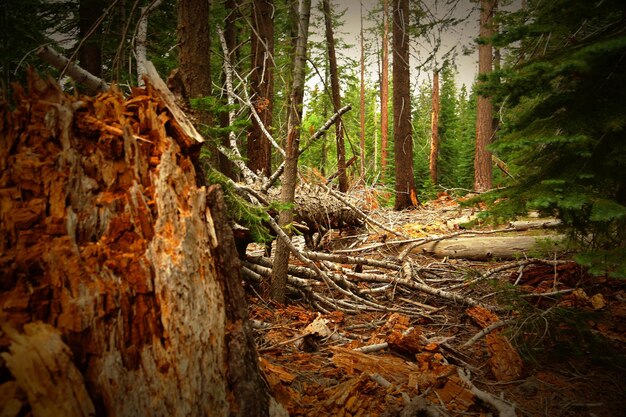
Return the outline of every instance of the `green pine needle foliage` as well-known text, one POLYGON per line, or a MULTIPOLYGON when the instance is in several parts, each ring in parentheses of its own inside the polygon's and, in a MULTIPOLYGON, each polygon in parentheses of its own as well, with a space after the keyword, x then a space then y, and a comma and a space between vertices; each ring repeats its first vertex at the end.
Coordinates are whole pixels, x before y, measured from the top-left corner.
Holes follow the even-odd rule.
POLYGON ((220 184, 224 194, 224 199, 228 214, 231 220, 249 229, 254 242, 261 243, 271 242, 273 239, 266 225, 269 219, 268 208, 251 204, 239 195, 237 193, 231 181, 223 174, 213 169, 209 168, 205 169, 206 173, 207 182, 211 184, 220 184))
POLYGON ((528 8, 503 19, 503 32, 495 41, 512 45, 511 63, 492 75, 489 85, 480 92, 490 94, 496 102, 504 103, 505 109, 498 138, 492 147, 493 151, 507 161, 516 180, 510 182, 506 189, 489 194, 485 199, 491 201, 491 213, 497 217, 512 217, 532 209, 559 216, 582 251, 576 260, 596 273, 626 278, 626 149, 626 24, 626 13, 621 0, 597 2, 558 0, 551 2, 529 1, 528 8))

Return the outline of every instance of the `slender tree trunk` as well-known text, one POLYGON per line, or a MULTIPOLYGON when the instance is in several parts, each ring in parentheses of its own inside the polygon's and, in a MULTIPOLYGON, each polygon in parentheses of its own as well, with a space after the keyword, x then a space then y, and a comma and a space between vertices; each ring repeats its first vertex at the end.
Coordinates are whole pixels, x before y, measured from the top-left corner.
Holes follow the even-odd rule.
POLYGON ((381 179, 385 179, 388 155, 388 108, 389 94, 388 90, 389 86, 389 54, 388 50, 389 42, 389 27, 388 0, 383 0, 383 26, 382 49, 381 88, 381 179))
MULTIPOLYGON (((330 72, 332 100, 335 114, 341 107, 341 102, 335 45, 332 23, 332 17, 330 0, 322 0, 325 23, 325 29, 330 72)), ((337 155, 339 178, 339 191, 346 192, 348 188, 348 184, 346 170, 345 145, 343 137, 342 119, 340 116, 336 122, 336 135, 337 155)))
MULTIPOLYGON (((257 112, 267 130, 271 132, 273 104, 273 83, 274 26, 273 21, 274 8, 272 0, 253 0, 251 9, 252 17, 251 45, 252 61, 252 70, 250 76, 250 82, 251 96, 257 112)), ((253 118, 251 128, 248 137, 247 147, 248 165, 252 171, 261 173, 267 177, 271 174, 271 143, 265 136, 255 118, 253 118)))
POLYGON ((430 176, 433 184, 438 184, 438 168, 439 138, 439 123, 440 105, 439 82, 439 73, 436 69, 433 74, 432 99, 431 128, 431 142, 429 164, 430 176))
MULTIPOLYGON (((118 59, 114 64, 115 72, 115 79, 118 83, 121 79, 121 74, 123 69, 126 70, 126 30, 120 30, 119 44, 118 48, 119 48, 118 53, 115 54, 118 59)), ((125 27, 128 24, 127 19, 126 0, 120 0, 118 8, 119 24, 121 27, 125 27)))
POLYGON ((105 5, 103 0, 80 0, 79 7, 79 36, 81 40, 89 37, 82 45, 78 53, 78 59, 81 67, 98 78, 102 78, 102 60, 101 41, 102 25, 93 26, 101 16, 105 5))
MULTIPOLYGON (((285 205, 292 205, 294 201, 297 176, 297 165, 298 161, 303 98, 304 94, 305 71, 310 14, 311 0, 300 0, 298 10, 299 22, 294 61, 293 82, 288 112, 288 133, 286 147, 285 166, 281 189, 281 202, 285 205)), ((279 238, 276 242, 276 248, 272 271, 271 286, 270 290, 272 299, 280 303, 284 303, 285 299, 288 265, 290 250, 286 243, 279 238)), ((279 214, 279 225, 283 228, 289 226, 293 219, 293 208, 283 208, 279 214)), ((292 233, 287 229, 288 237, 292 233)))
MULTIPOLYGON (((491 143, 493 136, 493 107, 490 98, 480 95, 477 98, 476 135, 476 145, 474 165, 474 172, 475 176, 474 189, 478 192, 483 192, 492 188, 492 170, 491 155, 486 147, 491 143)), ((491 37, 493 33, 492 21, 494 9, 496 5, 496 0, 480 0, 481 9, 480 18, 480 38, 484 40, 491 37)), ((479 77, 489 74, 492 70, 493 60, 493 50, 492 45, 488 42, 482 41, 479 45, 479 77)), ((478 81, 479 85, 484 81, 478 81)))
POLYGON ((363 6, 361 2, 360 17, 360 45, 361 49, 360 54, 360 171, 360 180, 362 184, 365 184, 365 57, 364 42, 363 19, 363 6))
POLYGON ((137 26, 138 26, 136 40, 136 45, 135 52, 137 65, 137 80, 139 87, 144 85, 143 77, 146 73, 147 51, 148 27, 148 18, 150 13, 160 6, 163 0, 156 0, 149 6, 140 8, 140 19, 137 26))
MULTIPOLYGON (((224 38, 230 57, 230 61, 234 66, 238 59, 236 58, 238 51, 237 47, 238 43, 238 38, 237 21, 240 16, 238 5, 236 0, 224 0, 223 5, 228 12, 226 19, 224 30, 224 38)), ((238 179, 233 162, 228 158, 220 153, 218 156, 218 170, 225 175, 234 180, 238 179)), ((219 113, 220 128, 227 128, 230 126, 228 109, 219 113)), ((222 134, 220 140, 222 145, 227 149, 230 147, 229 133, 227 132, 222 134)), ((226 74, 222 71, 222 85, 226 85, 226 74)), ((223 97, 223 105, 226 105, 227 99, 223 97)))
POLYGON ((413 152, 411 114, 409 52, 409 34, 408 30, 409 18, 409 0, 393 0, 393 118, 395 165, 395 210, 400 210, 419 205, 415 189, 413 170, 413 152))

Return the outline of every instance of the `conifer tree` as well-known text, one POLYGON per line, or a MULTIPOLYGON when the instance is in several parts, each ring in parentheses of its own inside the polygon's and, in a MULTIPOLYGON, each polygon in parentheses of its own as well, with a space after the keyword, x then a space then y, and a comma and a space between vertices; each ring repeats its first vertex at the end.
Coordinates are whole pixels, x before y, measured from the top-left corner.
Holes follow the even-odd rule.
POLYGON ((461 133, 458 128, 459 115, 458 102, 458 93, 455 80, 456 70, 454 65, 449 62, 445 62, 441 71, 441 88, 440 97, 441 107, 439 121, 440 151, 439 154, 439 166, 440 172, 438 181, 444 188, 452 188, 459 187, 459 182, 456 176, 455 168, 460 164, 461 133))
POLYGON ((532 208, 560 216, 572 235, 587 250, 576 258, 595 272, 626 277, 626 176, 623 166, 626 156, 626 107, 623 102, 626 95, 626 33, 623 28, 626 14, 622 0, 595 2, 579 0, 556 0, 549 2, 529 0, 525 9, 504 18, 499 44, 508 46, 512 51, 509 61, 491 84, 491 93, 508 107, 501 126, 503 137, 496 142, 494 148, 509 164, 516 178, 505 191, 493 194, 492 198, 507 197, 493 209, 497 214, 509 216, 532 208))

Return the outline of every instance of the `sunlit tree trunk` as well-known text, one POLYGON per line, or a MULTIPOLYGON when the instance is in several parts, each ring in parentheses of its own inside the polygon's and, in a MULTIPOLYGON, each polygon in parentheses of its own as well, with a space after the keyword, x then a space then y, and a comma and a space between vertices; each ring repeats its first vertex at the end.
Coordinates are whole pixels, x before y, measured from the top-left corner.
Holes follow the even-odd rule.
POLYGON ((394 209, 399 210, 419 205, 416 194, 413 171, 413 150, 411 116, 409 50, 409 33, 408 29, 409 19, 409 0, 393 0, 393 119, 395 166, 395 200, 394 209))
MULTIPOLYGON (((491 153, 487 150, 487 146, 491 143, 493 136, 493 107, 489 97, 479 95, 477 99, 476 134, 476 146, 474 164, 474 172, 475 176, 474 189, 478 192, 483 192, 492 188, 492 172, 491 153)), ((493 49, 491 44, 485 40, 493 36, 493 29, 492 22, 493 14, 497 1, 495 0, 480 0, 481 9, 480 18, 480 35, 481 41, 479 45, 479 77, 487 75, 492 71, 493 61, 493 49)), ((479 85, 484 81, 478 80, 479 85)))
MULTIPOLYGON (((273 104, 273 78, 274 30, 273 15, 275 11, 272 0, 253 0, 251 9, 252 17, 251 45, 252 61, 252 69, 250 77, 251 96, 257 112, 267 130, 271 132, 273 104)), ((252 117, 252 125, 248 137, 247 147, 248 165, 253 172, 260 172, 266 176, 271 174, 271 144, 262 132, 261 128, 256 119, 252 117)))
POLYGON ((388 92, 389 80, 388 76, 389 68, 389 55, 388 51, 389 37, 389 29, 388 0, 383 0, 383 27, 382 50, 381 86, 381 179, 385 178, 388 154, 388 92))
MULTIPOLYGON (((279 226, 285 229, 293 220, 293 209, 289 207, 294 201, 297 176, 297 170, 304 89, 308 34, 310 16, 311 0, 300 0, 298 10, 299 21, 293 71, 293 82, 288 112, 288 134, 285 149, 286 153, 284 174, 282 178, 281 195, 281 202, 283 206, 279 213, 279 226)), ((279 303, 284 303, 285 299, 288 265, 290 250, 285 241, 278 239, 276 243, 275 255, 273 263, 271 285, 270 291, 272 299, 279 303)), ((286 229, 287 235, 291 235, 290 230, 286 229)))
POLYGON ((433 74, 432 99, 431 128, 431 142, 429 162, 430 177, 434 185, 438 183, 438 166, 437 166, 439 150, 439 123, 440 105, 439 82, 439 73, 436 69, 433 74))
MULTIPOLYGON (((341 107, 341 102, 335 45, 332 23, 332 17, 330 0, 323 0, 323 7, 325 23, 325 27, 331 84, 331 89, 334 112, 337 112, 341 107)), ((340 116, 336 122, 336 133, 337 155, 339 178, 339 191, 346 192, 348 188, 348 184, 346 172, 345 145, 343 137, 342 119, 340 116)))

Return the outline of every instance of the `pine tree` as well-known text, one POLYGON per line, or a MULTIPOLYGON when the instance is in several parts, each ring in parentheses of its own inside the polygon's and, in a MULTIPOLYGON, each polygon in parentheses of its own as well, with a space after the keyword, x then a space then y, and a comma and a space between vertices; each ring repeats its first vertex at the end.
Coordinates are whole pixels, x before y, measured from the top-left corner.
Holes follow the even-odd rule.
POLYGON ((506 103, 507 109, 501 128, 503 137, 493 147, 509 164, 516 178, 504 192, 492 194, 492 198, 507 197, 493 209, 497 214, 509 216, 532 208, 560 216, 574 238, 588 250, 577 257, 581 263, 592 266, 592 271, 626 278, 626 171, 622 168, 626 157, 626 59, 625 8, 622 0, 607 0, 600 2, 561 0, 548 2, 529 0, 527 8, 504 18, 499 43, 512 49, 509 61, 489 86, 494 97, 506 103))
POLYGON ((442 83, 440 96, 441 106, 439 126, 440 145, 439 162, 440 173, 439 178, 439 183, 446 188, 452 188, 459 187, 459 182, 456 176, 455 169, 459 164, 461 142, 460 133, 458 127, 459 118, 458 101, 458 93, 455 80, 456 70, 453 64, 446 62, 443 66, 441 73, 442 83))

